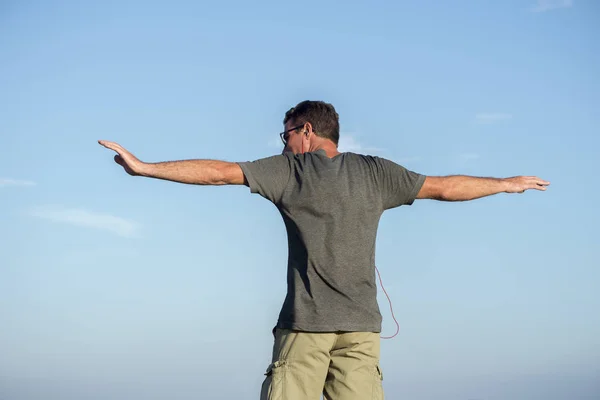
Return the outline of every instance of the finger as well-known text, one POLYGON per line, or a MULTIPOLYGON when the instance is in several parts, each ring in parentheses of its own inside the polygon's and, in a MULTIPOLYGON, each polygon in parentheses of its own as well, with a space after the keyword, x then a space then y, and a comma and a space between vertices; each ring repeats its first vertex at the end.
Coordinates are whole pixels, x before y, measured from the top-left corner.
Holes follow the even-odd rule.
POLYGON ((125 152, 126 150, 116 142, 113 142, 101 140, 97 142, 106 148, 110 149, 119 153, 125 152))
POLYGON ((115 155, 114 157, 114 161, 118 164, 123 167, 126 172, 130 175, 134 176, 138 175, 138 174, 134 172, 131 168, 126 162, 120 155, 115 155))
POLYGON ((529 180, 533 181, 537 184, 541 185, 545 185, 546 186, 550 184, 550 182, 534 176, 535 177, 529 177, 528 176, 529 180))
POLYGON ((545 187, 549 185, 551 183, 540 179, 536 179, 529 182, 530 186, 531 185, 542 187, 545 187))
POLYGON ((116 149, 117 143, 103 140, 99 140, 98 143, 102 146, 109 149, 114 150, 116 149))

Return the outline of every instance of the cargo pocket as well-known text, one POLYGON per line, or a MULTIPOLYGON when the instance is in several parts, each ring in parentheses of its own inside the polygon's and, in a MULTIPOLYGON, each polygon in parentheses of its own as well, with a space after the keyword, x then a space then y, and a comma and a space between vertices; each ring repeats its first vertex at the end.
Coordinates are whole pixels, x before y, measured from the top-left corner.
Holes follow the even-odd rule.
POLYGON ((265 379, 262 385, 260 400, 283 400, 283 394, 284 376, 287 365, 286 360, 281 360, 270 364, 265 373, 265 379))
POLYGON ((375 400, 384 400, 384 396, 382 383, 383 379, 383 374, 381 369, 379 365, 377 365, 374 370, 373 383, 373 394, 372 399, 375 400))

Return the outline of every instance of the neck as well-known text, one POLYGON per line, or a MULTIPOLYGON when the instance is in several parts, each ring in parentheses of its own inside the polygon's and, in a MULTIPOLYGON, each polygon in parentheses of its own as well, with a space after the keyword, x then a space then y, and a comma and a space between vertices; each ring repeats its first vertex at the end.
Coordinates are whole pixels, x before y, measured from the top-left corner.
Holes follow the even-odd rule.
POLYGON ((334 143, 328 140, 320 143, 315 144, 314 146, 310 146, 309 150, 306 150, 310 152, 311 152, 319 150, 324 150, 329 158, 331 158, 341 154, 338 150, 334 143))

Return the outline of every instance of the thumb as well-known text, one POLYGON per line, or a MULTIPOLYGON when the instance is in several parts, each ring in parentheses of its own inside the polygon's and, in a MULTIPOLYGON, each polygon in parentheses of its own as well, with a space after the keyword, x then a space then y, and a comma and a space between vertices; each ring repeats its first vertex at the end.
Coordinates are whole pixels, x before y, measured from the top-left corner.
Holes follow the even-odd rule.
POLYGON ((130 165, 119 155, 115 155, 114 157, 114 161, 121 166, 122 166, 127 173, 133 176, 139 175, 139 173, 134 169, 134 165, 130 165))

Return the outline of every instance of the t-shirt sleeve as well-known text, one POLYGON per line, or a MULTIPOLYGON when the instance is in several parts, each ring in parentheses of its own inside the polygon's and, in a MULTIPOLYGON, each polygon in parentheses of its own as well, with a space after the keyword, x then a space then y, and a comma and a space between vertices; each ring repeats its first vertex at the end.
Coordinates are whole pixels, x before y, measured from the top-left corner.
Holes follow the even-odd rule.
POLYGON ((291 176, 292 170, 292 162, 288 156, 284 154, 269 157, 249 162, 238 162, 247 180, 252 193, 256 193, 276 204, 279 203, 287 186, 291 176))
POLYGON ((378 165, 378 180, 384 209, 389 209, 404 205, 411 205, 416 198, 425 180, 425 175, 414 172, 392 161, 377 157, 376 161, 378 165))

